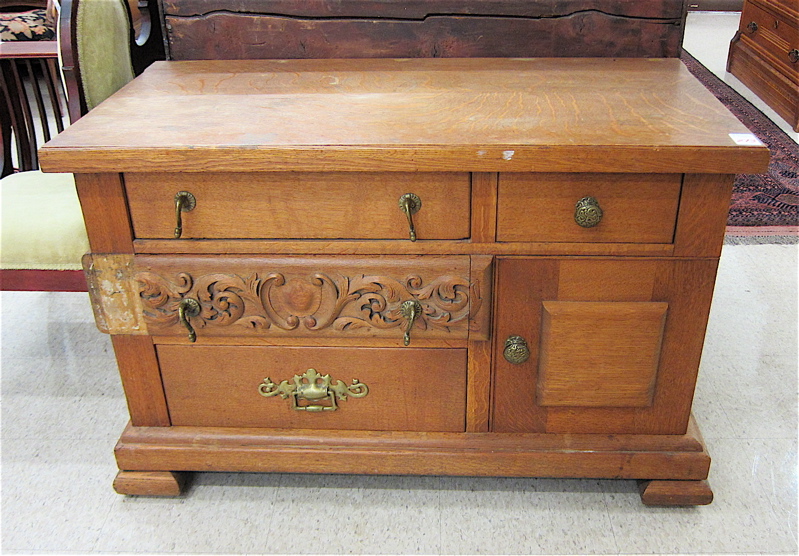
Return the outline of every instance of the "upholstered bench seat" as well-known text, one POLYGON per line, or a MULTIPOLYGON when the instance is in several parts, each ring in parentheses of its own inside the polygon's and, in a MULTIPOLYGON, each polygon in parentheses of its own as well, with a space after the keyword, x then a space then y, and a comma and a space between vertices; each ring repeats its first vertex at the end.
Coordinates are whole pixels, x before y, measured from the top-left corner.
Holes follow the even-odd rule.
POLYGON ((46 174, 36 170, 9 175, 0 182, 0 196, 2 200, 2 224, 0 234, 0 269, 10 269, 81 270, 81 258, 89 249, 83 218, 72 174, 46 174))

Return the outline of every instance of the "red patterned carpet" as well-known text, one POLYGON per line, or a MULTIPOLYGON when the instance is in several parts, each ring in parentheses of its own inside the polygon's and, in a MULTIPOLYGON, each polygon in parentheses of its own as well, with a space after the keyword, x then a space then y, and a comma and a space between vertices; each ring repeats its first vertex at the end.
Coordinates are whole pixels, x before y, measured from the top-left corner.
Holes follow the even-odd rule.
POLYGON ((799 231, 799 146, 759 110, 687 53, 683 52, 682 59, 690 71, 751 131, 771 150, 771 160, 768 171, 763 174, 743 174, 736 176, 728 223, 728 235, 796 236, 799 231))

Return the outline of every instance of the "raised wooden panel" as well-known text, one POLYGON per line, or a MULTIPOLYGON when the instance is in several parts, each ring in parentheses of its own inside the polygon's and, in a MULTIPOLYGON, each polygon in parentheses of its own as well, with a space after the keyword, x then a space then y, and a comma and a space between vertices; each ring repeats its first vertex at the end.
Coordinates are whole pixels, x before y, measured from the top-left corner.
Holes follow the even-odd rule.
MULTIPOLYGON (((467 357, 464 349, 340 348, 325 348, 186 346, 162 346, 156 347, 162 370, 165 390, 173 425, 350 430, 377 430, 463 432, 465 428, 467 357), (259 387, 268 378, 276 385, 286 379, 290 384, 295 375, 301 375, 312 368, 322 375, 330 375, 333 385, 339 380, 350 386, 355 379, 368 388, 364 397, 348 396, 337 401, 337 410, 308 411, 294 410, 292 399, 281 399, 280 395, 266 397, 259 392, 259 387)), ((313 404, 330 406, 328 401, 319 400, 313 404)))
POLYGON ((598 174, 502 173, 499 180, 498 225, 497 240, 507 242, 512 241, 671 243, 673 238, 682 177, 678 174, 598 174), (580 199, 591 196, 597 200, 603 213, 600 223, 592 228, 583 228, 575 222, 575 205, 580 199))
POLYGON ((416 299, 423 309, 410 331, 412 346, 414 339, 467 339, 471 333, 477 338, 485 337, 489 321, 491 284, 487 258, 472 277, 469 257, 406 256, 342 257, 230 257, 210 256, 180 257, 142 256, 136 258, 134 278, 140 286, 138 294, 148 332, 154 335, 187 338, 187 328, 179 322, 179 304, 187 298, 199 301, 200 315, 188 318, 200 342, 213 337, 328 338, 391 338, 402 341, 409 321, 402 314, 402 304, 416 299))
POLYGON ((498 274, 496 290, 503 301, 496 306, 492 428, 496 432, 529 432, 623 434, 683 434, 687 427, 715 273, 716 260, 564 258, 500 258, 496 265, 498 274), (591 360, 575 361, 555 335, 563 342, 578 342, 582 349, 595 349, 620 360, 621 355, 614 352, 617 347, 648 361, 631 366, 631 376, 607 371, 608 384, 592 383, 589 371, 581 366, 591 360), (603 311, 618 306, 617 321, 602 322, 595 330, 564 307, 586 308, 595 306, 598 319, 603 311), (523 336, 528 346, 530 357, 519 365, 508 362, 503 355, 504 341, 511 335, 523 336), (652 354, 659 345, 659 329, 663 331, 653 389, 650 385, 652 354), (605 286, 605 278, 614 274, 621 277, 614 282, 633 284, 614 290, 605 286), (576 276, 584 276, 585 287, 569 288, 566 283, 576 276), (590 341, 593 334, 601 344, 597 346, 590 341), (640 343, 624 334, 641 337, 640 343), (578 327, 569 332, 567 324, 578 327))
POLYGON ((652 404, 654 388, 667 309, 667 303, 617 302, 570 302, 544 301, 543 305, 538 383, 538 403, 543 406, 645 407, 652 404))
POLYGON ((196 199, 195 209, 182 213, 184 239, 256 238, 337 239, 393 239, 409 241, 409 223, 398 202, 405 193, 415 193, 421 200, 421 208, 412 217, 418 239, 462 239, 470 236, 470 182, 468 173, 279 173, 237 173, 169 174, 131 173, 126 175, 126 187, 136 238, 173 238, 176 225, 175 196, 180 191, 190 191, 196 199))

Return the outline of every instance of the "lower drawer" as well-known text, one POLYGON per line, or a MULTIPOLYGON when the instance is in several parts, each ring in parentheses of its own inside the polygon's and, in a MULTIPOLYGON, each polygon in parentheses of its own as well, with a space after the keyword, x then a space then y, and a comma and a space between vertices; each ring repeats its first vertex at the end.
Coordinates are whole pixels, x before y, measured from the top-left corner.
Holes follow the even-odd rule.
POLYGON ((461 432, 465 430, 466 376, 467 360, 466 349, 338 348, 235 346, 190 346, 160 345, 157 350, 172 426, 191 426, 289 428, 308 429, 461 432))

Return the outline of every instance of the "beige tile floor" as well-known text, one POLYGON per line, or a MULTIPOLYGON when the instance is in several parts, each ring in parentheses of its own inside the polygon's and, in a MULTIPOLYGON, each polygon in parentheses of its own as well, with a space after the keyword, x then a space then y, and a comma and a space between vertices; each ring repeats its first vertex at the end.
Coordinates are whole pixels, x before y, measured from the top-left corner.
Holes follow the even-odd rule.
POLYGON ((2 551, 9 553, 316 553, 540 554, 727 553, 797 554, 797 249, 795 245, 725 246, 696 395, 695 412, 712 456, 711 481, 717 499, 710 506, 694 508, 647 508, 642 506, 633 481, 237 474, 199 474, 187 495, 177 499, 132 498, 115 495, 110 486, 116 469, 111 450, 124 424, 126 410, 108 338, 96 332, 85 293, 3 292, 0 296, 2 375, 0 405, 2 409, 2 551))

